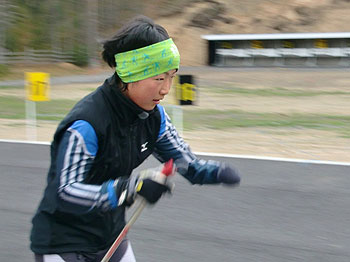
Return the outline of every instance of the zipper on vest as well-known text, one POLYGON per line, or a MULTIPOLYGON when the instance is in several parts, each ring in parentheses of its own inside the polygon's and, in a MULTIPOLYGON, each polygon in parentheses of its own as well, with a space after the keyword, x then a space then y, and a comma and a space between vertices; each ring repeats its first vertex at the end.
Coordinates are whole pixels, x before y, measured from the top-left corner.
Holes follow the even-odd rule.
POLYGON ((135 140, 135 133, 134 135, 135 128, 137 124, 136 123, 132 123, 134 124, 131 124, 129 129, 130 133, 129 140, 129 157, 130 159, 128 161, 129 165, 128 166, 128 172, 130 169, 130 173, 132 173, 133 163, 133 149, 132 147, 134 143, 133 142, 134 138, 135 140))

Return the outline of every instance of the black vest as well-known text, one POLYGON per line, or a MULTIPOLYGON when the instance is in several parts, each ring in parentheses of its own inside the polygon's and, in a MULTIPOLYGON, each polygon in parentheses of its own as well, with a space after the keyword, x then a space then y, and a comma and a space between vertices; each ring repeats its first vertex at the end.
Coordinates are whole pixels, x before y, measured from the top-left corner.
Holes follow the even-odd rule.
POLYGON ((85 120, 93 126, 98 139, 98 151, 91 169, 84 183, 99 185, 106 181, 120 177, 129 177, 133 169, 140 165, 153 151, 160 130, 161 116, 157 107, 151 111, 144 111, 121 93, 117 87, 114 76, 105 81, 103 85, 77 103, 71 111, 62 121, 56 131, 51 147, 51 165, 48 173, 46 190, 37 212, 33 219, 33 227, 31 235, 31 249, 37 253, 56 253, 80 251, 89 252, 95 252, 108 247, 118 235, 125 224, 125 210, 122 206, 109 212, 95 211, 78 215, 71 212, 58 209, 58 202, 57 189, 59 185, 59 177, 56 173, 56 156, 58 145, 66 129, 76 120, 85 120))

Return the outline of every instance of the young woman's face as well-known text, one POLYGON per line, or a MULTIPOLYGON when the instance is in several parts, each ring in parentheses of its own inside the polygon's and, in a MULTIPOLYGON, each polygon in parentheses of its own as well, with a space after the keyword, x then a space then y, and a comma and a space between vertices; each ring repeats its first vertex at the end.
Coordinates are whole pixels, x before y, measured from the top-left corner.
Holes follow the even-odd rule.
POLYGON ((128 84, 128 88, 125 92, 125 95, 130 98, 133 102, 143 109, 146 110, 152 110, 169 92, 172 85, 173 78, 175 77, 177 70, 175 69, 162 74, 149 78, 128 84))

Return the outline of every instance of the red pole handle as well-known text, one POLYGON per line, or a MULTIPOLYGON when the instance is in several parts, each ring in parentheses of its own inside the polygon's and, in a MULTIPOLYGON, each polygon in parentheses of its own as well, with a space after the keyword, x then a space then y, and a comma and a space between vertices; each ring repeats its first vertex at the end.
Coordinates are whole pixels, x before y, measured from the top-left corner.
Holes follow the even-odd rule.
POLYGON ((173 171, 174 167, 174 163, 173 159, 168 160, 166 163, 165 163, 161 172, 166 176, 168 176, 172 175, 174 170, 173 171))

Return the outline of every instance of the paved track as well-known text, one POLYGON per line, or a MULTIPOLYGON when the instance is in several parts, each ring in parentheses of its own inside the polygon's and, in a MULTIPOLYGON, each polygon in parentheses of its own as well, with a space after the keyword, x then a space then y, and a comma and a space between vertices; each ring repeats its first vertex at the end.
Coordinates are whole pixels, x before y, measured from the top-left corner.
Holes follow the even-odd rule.
MULTIPOLYGON (((174 194, 171 198, 165 198, 157 205, 144 211, 130 232, 129 237, 132 241, 135 254, 139 261, 150 262, 159 261, 168 262, 187 261, 185 262, 238 261, 278 262, 285 261, 332 262, 348 262, 350 257, 350 166, 326 165, 230 158, 220 158, 237 166, 242 174, 242 185, 235 189, 219 186, 192 186, 182 177, 175 177, 176 186, 174 194)), ((45 182, 47 169, 49 162, 49 147, 45 145, 21 144, 0 142, 0 159, 1 179, 0 202, 0 261, 13 262, 33 261, 29 246, 28 234, 31 226, 30 221, 40 199, 45 182)), ((155 165, 155 159, 149 159, 142 167, 155 165)))

